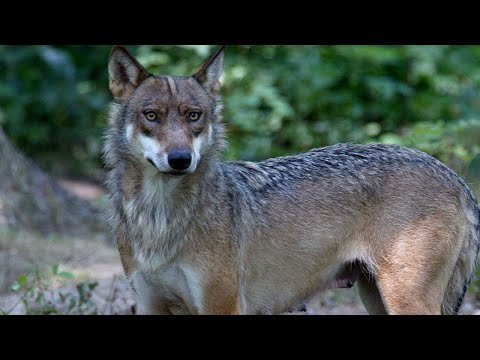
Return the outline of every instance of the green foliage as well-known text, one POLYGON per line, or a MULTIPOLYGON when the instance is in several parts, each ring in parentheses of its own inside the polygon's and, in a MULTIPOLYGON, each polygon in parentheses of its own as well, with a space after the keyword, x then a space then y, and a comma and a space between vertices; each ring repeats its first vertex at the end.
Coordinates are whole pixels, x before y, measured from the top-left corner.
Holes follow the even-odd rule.
POLYGON ((51 172, 76 174, 87 173, 99 167, 100 139, 105 122, 105 107, 110 99, 108 89, 108 76, 106 72, 106 61, 109 49, 105 46, 11 46, 0 45, 0 124, 13 141, 26 153, 51 172))
MULTIPOLYGON (((479 152, 480 86, 480 46, 300 46, 271 45, 264 46, 233 45, 226 48, 223 82, 224 115, 229 131, 230 147, 227 158, 255 160, 302 151, 312 148, 345 141, 364 143, 374 141, 396 143, 424 150, 453 166, 458 171, 463 171, 479 152)), ((110 99, 106 65, 110 46, 0 46, 0 108, 3 113, 3 125, 8 133, 21 148, 51 171, 86 174, 101 167, 100 153, 102 132, 106 123, 106 106, 110 99)), ((191 74, 215 46, 156 46, 128 46, 149 71, 179 75, 191 74)))
MULTIPOLYGON (((50 273, 43 273, 37 266, 32 273, 19 275, 12 286, 11 290, 20 294, 19 302, 22 302, 25 307, 27 315, 50 315, 54 314, 71 315, 89 315, 98 314, 98 309, 92 298, 93 292, 97 286, 97 282, 84 281, 74 285, 74 290, 70 289, 63 289, 57 290, 53 289, 54 282, 64 284, 66 280, 72 280, 75 278, 71 272, 59 271, 59 264, 51 266, 50 273)), ((9 311, 1 310, 4 315, 10 313, 17 304, 9 311)))

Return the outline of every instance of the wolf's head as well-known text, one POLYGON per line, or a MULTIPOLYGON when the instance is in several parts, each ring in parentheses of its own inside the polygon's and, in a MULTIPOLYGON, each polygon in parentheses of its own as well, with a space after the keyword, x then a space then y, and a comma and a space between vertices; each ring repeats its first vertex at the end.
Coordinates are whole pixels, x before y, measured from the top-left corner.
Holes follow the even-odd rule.
POLYGON ((111 51, 108 65, 110 89, 115 99, 110 123, 115 134, 115 148, 122 147, 127 156, 134 159, 145 167, 166 175, 179 176, 194 173, 202 158, 214 145, 220 135, 216 134, 220 108, 219 102, 220 78, 223 62, 223 46, 214 52, 191 76, 180 77, 149 74, 135 58, 124 47, 116 46, 111 51))

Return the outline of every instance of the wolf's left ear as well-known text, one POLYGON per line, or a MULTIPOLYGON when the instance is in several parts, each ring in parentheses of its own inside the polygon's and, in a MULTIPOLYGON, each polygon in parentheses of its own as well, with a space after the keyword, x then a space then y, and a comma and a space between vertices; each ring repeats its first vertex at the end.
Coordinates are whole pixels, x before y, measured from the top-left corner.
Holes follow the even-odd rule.
POLYGON ((108 66, 109 78, 109 86, 112 93, 116 100, 126 100, 130 95, 140 84, 144 80, 150 76, 150 75, 136 59, 122 46, 113 46, 110 54, 108 66))
POLYGON ((217 95, 220 91, 220 84, 219 80, 222 73, 223 62, 224 56, 224 50, 225 46, 222 46, 214 52, 209 58, 205 60, 195 72, 192 76, 199 81, 202 86, 209 92, 217 95))

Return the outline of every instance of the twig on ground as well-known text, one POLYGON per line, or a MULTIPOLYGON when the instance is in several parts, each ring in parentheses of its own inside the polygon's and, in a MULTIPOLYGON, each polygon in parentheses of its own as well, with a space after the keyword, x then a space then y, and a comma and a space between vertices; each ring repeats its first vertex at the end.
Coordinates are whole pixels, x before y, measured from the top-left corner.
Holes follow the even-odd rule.
POLYGON ((117 276, 116 273, 113 277, 111 285, 108 296, 106 300, 103 313, 106 314, 107 314, 107 308, 109 304, 110 306, 110 313, 111 313, 113 305, 114 297, 116 291, 115 284, 117 276))
POLYGON ((33 288, 33 286, 32 286, 26 290, 18 300, 7 312, 7 314, 10 314, 18 305, 26 296, 33 288))

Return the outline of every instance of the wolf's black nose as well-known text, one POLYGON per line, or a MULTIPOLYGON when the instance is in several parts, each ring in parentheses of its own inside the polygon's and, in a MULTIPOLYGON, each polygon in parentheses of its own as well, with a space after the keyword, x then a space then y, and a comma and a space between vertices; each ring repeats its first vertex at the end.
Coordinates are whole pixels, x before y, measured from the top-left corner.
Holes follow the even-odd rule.
POLYGON ((168 157, 168 162, 171 167, 175 170, 183 170, 187 169, 190 165, 192 160, 191 154, 189 151, 173 149, 169 154, 168 157))

